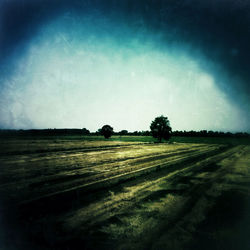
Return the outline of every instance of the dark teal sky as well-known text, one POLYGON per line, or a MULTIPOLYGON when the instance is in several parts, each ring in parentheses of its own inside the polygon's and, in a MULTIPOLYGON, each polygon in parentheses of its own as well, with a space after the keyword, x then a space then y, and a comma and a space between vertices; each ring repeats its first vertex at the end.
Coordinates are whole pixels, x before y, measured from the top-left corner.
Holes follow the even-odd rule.
POLYGON ((0 128, 43 128, 86 127, 93 131, 107 123, 112 125, 116 131, 123 129, 134 130, 146 130, 155 116, 162 114, 168 116, 174 130, 197 130, 250 131, 249 65, 247 61, 249 54, 249 2, 221 1, 136 1, 58 1, 12 1, 1 1, 0 54, 0 128))

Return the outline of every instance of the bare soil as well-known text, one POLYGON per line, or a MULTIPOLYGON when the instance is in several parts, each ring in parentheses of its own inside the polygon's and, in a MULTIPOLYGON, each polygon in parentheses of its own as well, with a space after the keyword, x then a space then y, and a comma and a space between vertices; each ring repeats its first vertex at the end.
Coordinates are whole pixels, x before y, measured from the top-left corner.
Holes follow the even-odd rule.
POLYGON ((0 158, 0 249, 109 249, 193 249, 235 249, 243 250, 250 249, 250 215, 250 146, 244 145, 232 146, 212 144, 195 144, 185 143, 163 144, 94 141, 96 142, 35 140, 17 141, 2 144, 2 152, 0 158))

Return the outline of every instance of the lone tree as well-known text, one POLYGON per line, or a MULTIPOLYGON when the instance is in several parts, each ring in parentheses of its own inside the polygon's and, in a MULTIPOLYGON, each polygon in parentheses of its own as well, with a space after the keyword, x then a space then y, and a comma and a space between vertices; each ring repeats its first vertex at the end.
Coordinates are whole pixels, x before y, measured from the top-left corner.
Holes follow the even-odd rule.
POLYGON ((109 125, 104 125, 100 130, 101 135, 103 135, 106 139, 110 138, 113 133, 113 128, 109 125))
POLYGON ((151 123, 150 127, 152 134, 153 137, 158 139, 159 142, 163 141, 161 140, 163 139, 168 140, 170 139, 172 128, 171 130, 170 123, 167 117, 165 117, 162 115, 163 116, 156 117, 151 123))

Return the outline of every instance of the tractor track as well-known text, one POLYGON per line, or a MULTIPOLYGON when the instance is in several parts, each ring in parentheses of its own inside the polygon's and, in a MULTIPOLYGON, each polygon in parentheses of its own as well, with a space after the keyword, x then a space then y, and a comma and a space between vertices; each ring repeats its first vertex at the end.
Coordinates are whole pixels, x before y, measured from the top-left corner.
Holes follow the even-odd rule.
MULTIPOLYGON (((35 207, 44 207, 43 211, 51 212, 55 209, 57 211, 58 204, 61 204, 60 209, 67 208, 67 204, 71 204, 72 201, 77 200, 78 202, 85 199, 86 194, 96 192, 100 190, 109 189, 113 187, 130 181, 136 179, 136 182, 140 182, 141 178, 142 182, 145 177, 149 179, 152 178, 164 176, 170 173, 175 171, 179 171, 184 168, 186 168, 186 164, 192 164, 210 156, 217 155, 226 150, 223 146, 220 150, 209 149, 199 152, 192 152, 192 154, 188 153, 183 155, 181 153, 178 158, 168 159, 167 157, 166 161, 157 162, 151 163, 150 161, 147 165, 149 166, 142 165, 125 168, 119 172, 113 171, 108 174, 104 175, 94 176, 94 180, 88 179, 84 185, 82 180, 78 180, 75 182, 71 183, 72 187, 62 190, 58 192, 50 192, 46 195, 42 195, 39 197, 36 192, 35 198, 29 200, 25 200, 21 202, 21 206, 23 209, 31 207, 33 211, 36 211, 35 207)), ((27 213, 31 214, 32 213, 29 208, 27 213)))
MULTIPOLYGON (((138 144, 87 152, 75 151, 65 155, 64 152, 49 153, 44 155, 39 159, 39 154, 28 154, 23 162, 19 162, 19 156, 15 159, 9 156, 0 157, 3 167, 0 176, 2 181, 0 187, 1 201, 6 203, 0 209, 5 222, 11 225, 12 215, 20 226, 24 226, 23 231, 28 243, 31 239, 43 249, 60 250, 79 249, 75 246, 80 245, 84 249, 180 249, 191 240, 191 236, 213 206, 223 190, 218 188, 224 183, 237 186, 234 182, 229 180, 225 181, 225 177, 233 172, 233 166, 241 159, 249 156, 249 146, 238 146, 194 144, 184 145, 164 146, 144 144, 138 144), (169 243, 178 238, 180 234, 182 238, 174 247, 169 243), (70 165, 71 161, 77 161, 77 165, 70 165), (49 232, 56 232, 52 239, 49 232), (53 165, 53 160, 59 160, 53 165)), ((239 177, 246 182, 248 177, 240 174, 239 177)))

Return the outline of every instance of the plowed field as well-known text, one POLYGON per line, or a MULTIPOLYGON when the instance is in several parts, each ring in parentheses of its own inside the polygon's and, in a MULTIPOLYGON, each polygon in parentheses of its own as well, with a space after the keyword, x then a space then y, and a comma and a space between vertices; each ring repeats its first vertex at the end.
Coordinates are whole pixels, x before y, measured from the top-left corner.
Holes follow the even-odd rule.
POLYGON ((0 249, 7 249, 172 249, 250 249, 250 220, 250 146, 242 145, 234 146, 211 144, 201 144, 179 143, 167 144, 103 141, 91 141, 12 140, 1 143, 0 170, 0 194, 1 224, 0 249))

